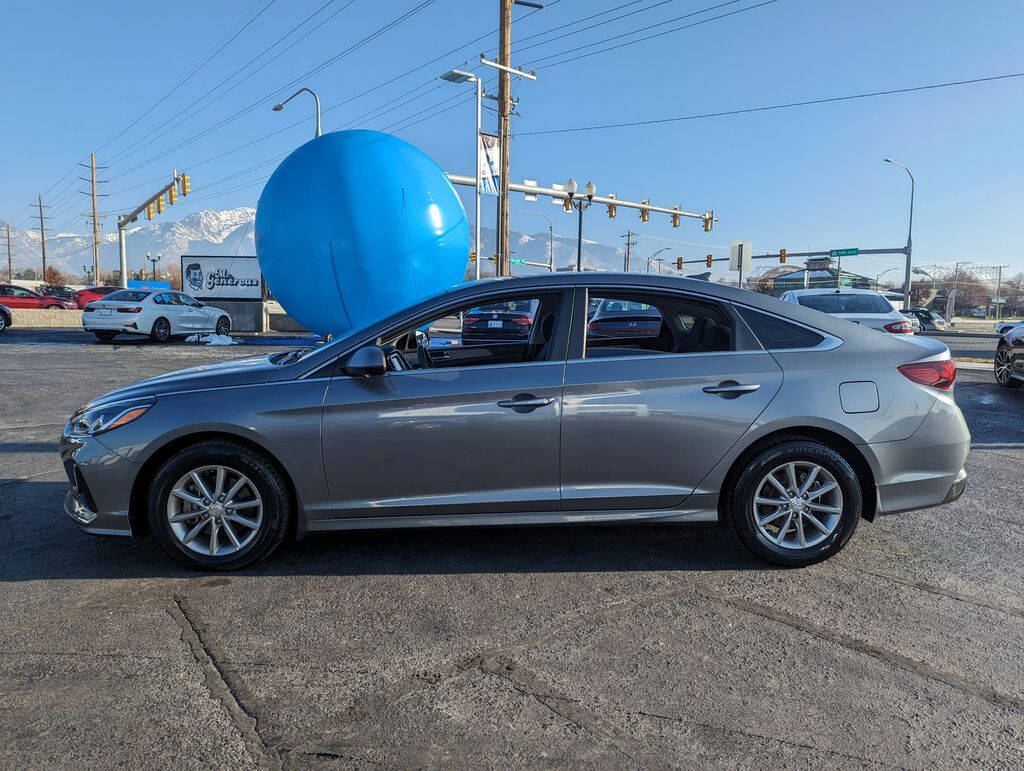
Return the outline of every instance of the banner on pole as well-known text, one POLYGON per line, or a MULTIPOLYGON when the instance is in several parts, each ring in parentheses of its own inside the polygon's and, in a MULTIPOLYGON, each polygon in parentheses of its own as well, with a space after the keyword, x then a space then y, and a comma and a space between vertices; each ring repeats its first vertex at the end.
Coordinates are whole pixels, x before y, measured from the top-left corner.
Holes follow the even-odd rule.
POLYGON ((478 172, 480 183, 480 193, 484 195, 491 195, 495 196, 499 195, 498 187, 500 180, 500 142, 497 136, 481 132, 479 136, 480 148, 481 167, 478 172))

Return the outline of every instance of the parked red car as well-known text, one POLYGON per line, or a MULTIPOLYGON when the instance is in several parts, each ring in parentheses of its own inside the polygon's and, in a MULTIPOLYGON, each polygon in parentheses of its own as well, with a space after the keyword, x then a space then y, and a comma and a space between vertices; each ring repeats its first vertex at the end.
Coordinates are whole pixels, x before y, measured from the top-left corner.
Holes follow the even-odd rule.
POLYGON ((96 286, 74 292, 73 298, 79 308, 84 308, 87 302, 103 299, 107 295, 118 290, 122 287, 110 286, 96 286))
POLYGON ((63 300, 59 298, 46 296, 19 286, 7 284, 0 284, 0 302, 12 309, 74 309, 78 307, 75 302, 63 300))

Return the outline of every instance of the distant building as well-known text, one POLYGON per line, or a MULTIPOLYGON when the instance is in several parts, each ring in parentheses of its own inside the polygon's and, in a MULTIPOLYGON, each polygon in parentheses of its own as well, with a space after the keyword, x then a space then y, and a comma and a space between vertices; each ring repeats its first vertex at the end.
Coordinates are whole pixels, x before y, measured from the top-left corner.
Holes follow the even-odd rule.
POLYGON ((778 296, 788 290, 808 288, 833 288, 838 286, 856 288, 873 288, 875 283, 872 279, 861 275, 843 270, 840 276, 837 268, 832 267, 832 261, 829 257, 815 260, 808 260, 804 267, 774 277, 772 294, 778 296))

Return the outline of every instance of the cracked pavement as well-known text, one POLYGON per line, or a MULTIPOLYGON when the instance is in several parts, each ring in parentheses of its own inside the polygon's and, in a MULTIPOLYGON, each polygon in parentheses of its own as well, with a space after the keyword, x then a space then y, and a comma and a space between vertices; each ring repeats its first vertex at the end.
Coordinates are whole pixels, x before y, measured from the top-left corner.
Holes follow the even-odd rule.
POLYGON ((1024 764, 1024 486, 1024 394, 999 390, 988 372, 961 372, 955 391, 974 435, 967 493, 953 505, 861 523, 848 548, 831 561, 801 571, 768 567, 748 555, 725 530, 714 526, 580 527, 338 533, 308 538, 247 571, 214 575, 188 572, 167 560, 152 542, 97 538, 81 533, 61 510, 66 483, 54 447, 60 428, 72 409, 116 384, 253 350, 83 344, 74 334, 11 329, 0 340, 0 525, 0 766, 105 767, 559 766, 902 767, 1024 764))

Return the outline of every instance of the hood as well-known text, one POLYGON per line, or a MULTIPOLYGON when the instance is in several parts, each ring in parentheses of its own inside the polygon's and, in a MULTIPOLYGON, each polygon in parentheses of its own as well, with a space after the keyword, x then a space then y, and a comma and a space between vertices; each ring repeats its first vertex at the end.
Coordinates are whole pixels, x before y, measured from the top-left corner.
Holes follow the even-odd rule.
POLYGON ((117 400, 185 391, 244 385, 267 382, 279 368, 271 362, 268 354, 187 368, 133 383, 105 394, 93 400, 89 407, 117 400))

